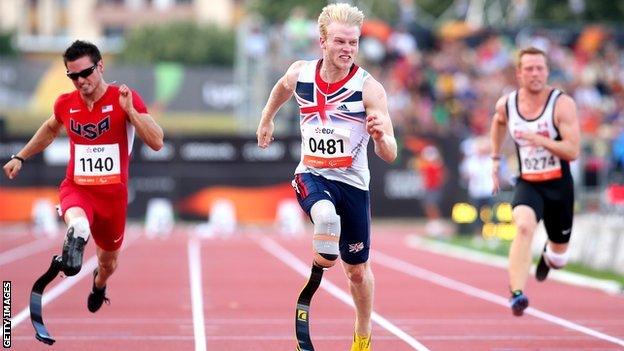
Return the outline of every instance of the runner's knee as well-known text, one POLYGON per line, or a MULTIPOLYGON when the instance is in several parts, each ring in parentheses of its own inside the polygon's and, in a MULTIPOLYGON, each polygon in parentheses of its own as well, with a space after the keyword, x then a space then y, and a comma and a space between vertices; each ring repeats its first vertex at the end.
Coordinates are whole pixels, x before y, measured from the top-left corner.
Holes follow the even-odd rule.
POLYGON ((340 218, 336 213, 335 207, 331 201, 327 200, 322 200, 315 203, 312 207, 310 211, 311 216, 314 223, 314 235, 313 242, 315 253, 315 262, 320 266, 327 268, 333 266, 339 255, 340 222, 340 218))
POLYGON ((107 258, 109 259, 102 260, 98 262, 98 265, 100 270, 104 270, 109 274, 113 273, 117 267, 118 263, 116 258, 107 258))
POLYGON ((517 236, 526 237, 532 237, 534 230, 535 232, 535 228, 532 224, 525 222, 517 222, 516 224, 517 236))
POLYGON ((79 217, 71 220, 68 224, 71 227, 73 227, 73 237, 80 237, 87 241, 91 235, 90 226, 87 218, 83 217, 79 217))
POLYGON ((351 266, 345 270, 346 275, 350 282, 357 285, 373 279, 372 273, 366 264, 360 264, 358 265, 351 266))

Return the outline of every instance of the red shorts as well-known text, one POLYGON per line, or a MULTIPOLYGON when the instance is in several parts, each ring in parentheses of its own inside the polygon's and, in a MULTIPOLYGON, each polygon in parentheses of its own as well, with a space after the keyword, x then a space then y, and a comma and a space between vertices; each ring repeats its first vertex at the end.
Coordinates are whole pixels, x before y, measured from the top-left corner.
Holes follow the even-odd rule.
POLYGON ((127 190, 125 185, 116 186, 115 189, 107 188, 106 189, 101 186, 82 186, 76 185, 72 180, 64 179, 59 188, 60 192, 60 204, 62 216, 68 208, 79 207, 85 211, 89 222, 92 236, 97 246, 106 251, 114 251, 120 248, 123 242, 126 219, 127 207, 127 190))

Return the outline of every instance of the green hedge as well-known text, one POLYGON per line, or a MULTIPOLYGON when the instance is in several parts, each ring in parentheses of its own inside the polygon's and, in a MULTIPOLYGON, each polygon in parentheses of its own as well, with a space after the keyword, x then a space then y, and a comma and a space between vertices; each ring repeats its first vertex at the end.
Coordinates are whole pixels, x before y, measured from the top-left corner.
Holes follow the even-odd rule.
POLYGON ((13 32, 0 32, 0 56, 4 56, 7 57, 12 56, 16 56, 17 52, 13 46, 12 42, 14 34, 13 32))

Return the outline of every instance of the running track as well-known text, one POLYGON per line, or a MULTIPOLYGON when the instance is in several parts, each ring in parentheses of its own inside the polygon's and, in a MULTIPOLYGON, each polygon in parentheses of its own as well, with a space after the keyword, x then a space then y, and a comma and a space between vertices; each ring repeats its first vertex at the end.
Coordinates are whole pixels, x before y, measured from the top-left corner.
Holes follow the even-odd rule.
MULTIPOLYGON (((128 230, 118 271, 109 283, 110 305, 104 305, 96 315, 86 310, 86 297, 91 287, 94 247, 89 243, 82 272, 76 277, 58 279, 46 290, 44 319, 57 344, 49 347, 35 340, 26 307, 31 285, 49 264, 51 256, 60 250, 62 235, 54 239, 36 239, 26 230, 4 228, 0 229, 0 272, 3 280, 12 280, 12 350, 197 350, 237 351, 242 350, 294 350, 293 321, 295 300, 308 274, 311 244, 308 237, 284 238, 261 229, 254 229, 226 238, 195 239, 190 228, 180 227, 168 238, 149 239, 142 236, 140 228, 132 227, 128 230)), ((531 279, 526 290, 533 306, 523 318, 513 317, 506 305, 506 272, 502 269, 445 256, 406 245, 407 236, 414 233, 414 227, 374 226, 372 262, 376 280, 375 310, 373 332, 374 350, 381 351, 422 350, 558 350, 624 350, 624 296, 549 281, 539 284, 531 279)), ((324 282, 313 300, 311 314, 313 340, 318 351, 348 350, 353 330, 353 312, 344 275, 338 266, 325 273, 324 282)))

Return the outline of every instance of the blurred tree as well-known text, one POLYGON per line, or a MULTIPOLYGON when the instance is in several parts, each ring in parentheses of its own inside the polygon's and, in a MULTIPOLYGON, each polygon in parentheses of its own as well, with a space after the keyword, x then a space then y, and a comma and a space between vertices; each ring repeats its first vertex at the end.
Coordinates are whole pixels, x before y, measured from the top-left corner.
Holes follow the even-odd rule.
POLYGON ((247 0, 248 11, 258 13, 268 22, 271 23, 284 23, 289 16, 293 8, 298 7, 303 8, 309 18, 316 19, 323 7, 327 5, 327 1, 312 1, 290 0, 247 0))
POLYGON ((120 59, 130 62, 137 63, 173 62, 191 65, 206 65, 233 66, 235 47, 235 36, 233 31, 229 29, 224 29, 215 25, 199 26, 190 22, 179 22, 168 24, 142 27, 134 30, 126 37, 125 47, 120 55, 120 59))
MULTIPOLYGON (((269 23, 284 23, 291 13, 293 8, 303 8, 310 19, 316 20, 324 6, 335 1, 315 1, 287 0, 249 0, 248 5, 248 11, 258 13, 269 23)), ((387 1, 389 0, 355 0, 350 2, 364 12, 367 18, 378 18, 391 23, 396 23, 398 19, 399 6, 397 0, 387 1)))
POLYGON ((450 6, 458 1, 452 0, 415 0, 416 3, 425 11, 434 17, 438 17, 448 10, 450 6))
POLYGON ((17 55, 17 51, 15 49, 12 44, 12 40, 14 35, 14 33, 10 32, 0 32, 0 56, 15 56, 17 55))
POLYGON ((603 1, 581 0, 572 1, 568 0, 536 0, 533 15, 534 19, 539 20, 557 22, 569 22, 573 20, 590 21, 598 21, 603 22, 607 21, 614 22, 621 22, 624 18, 624 1, 603 1))

